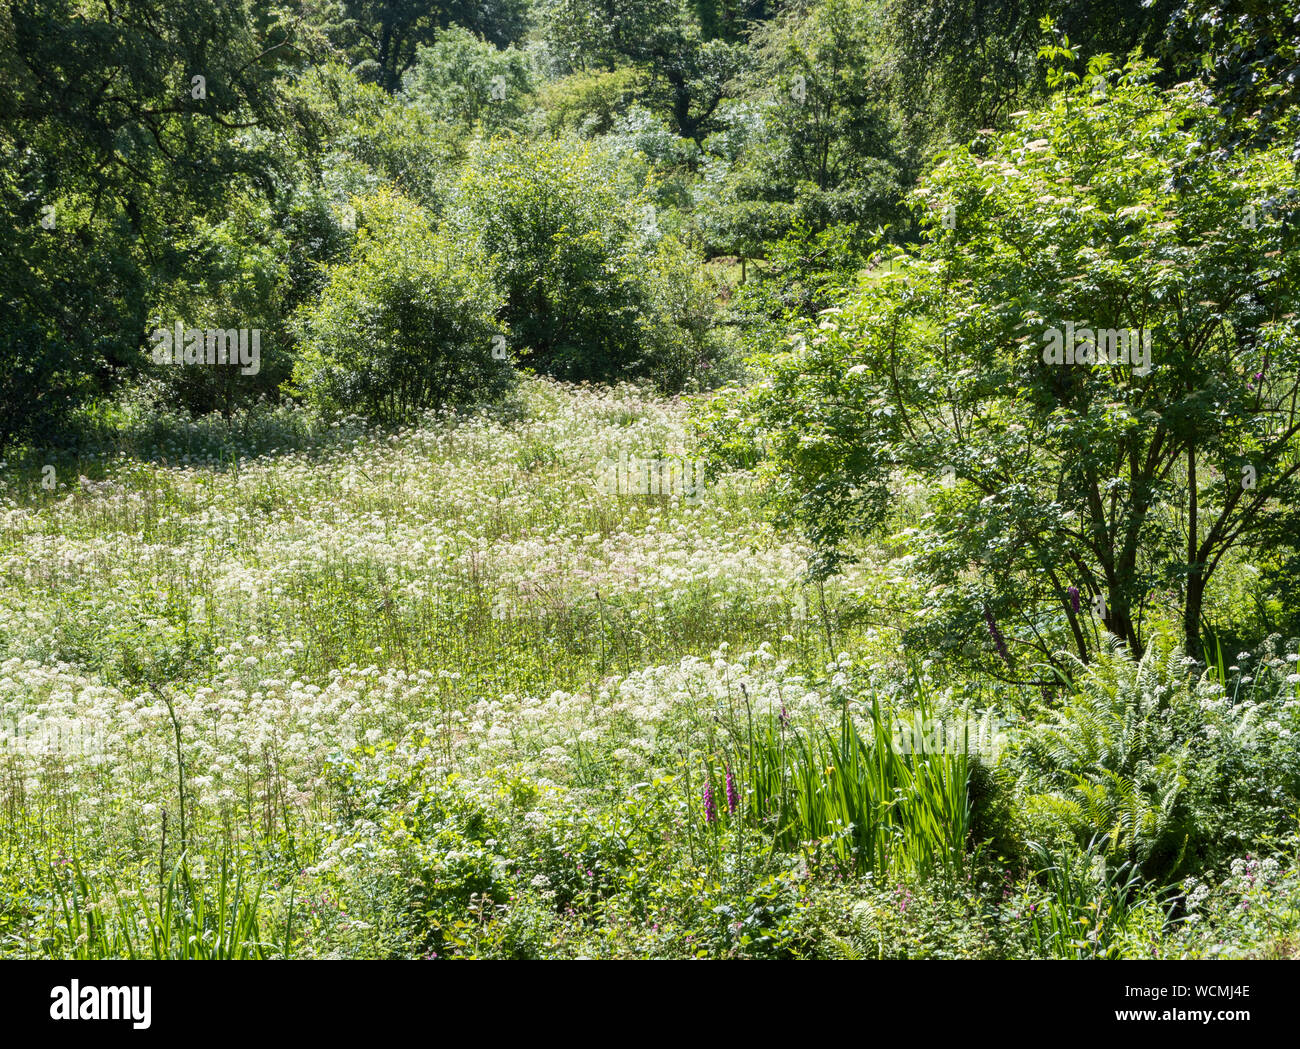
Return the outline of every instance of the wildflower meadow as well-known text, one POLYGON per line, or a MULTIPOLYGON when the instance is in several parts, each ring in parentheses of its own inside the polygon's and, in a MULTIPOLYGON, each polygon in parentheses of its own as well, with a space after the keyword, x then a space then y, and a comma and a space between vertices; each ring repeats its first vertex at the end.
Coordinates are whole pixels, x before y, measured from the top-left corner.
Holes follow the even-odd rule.
MULTIPOLYGON (((0 960, 85 965, 107 960, 1282 960, 1300 955, 1300 112, 1297 0, 1053 0, 993 5, 964 0, 534 0, 295 3, 279 0, 34 0, 0 6, 0 960)), ((148 1024, 164 985, 87 968, 49 979, 49 1020, 148 1024)))

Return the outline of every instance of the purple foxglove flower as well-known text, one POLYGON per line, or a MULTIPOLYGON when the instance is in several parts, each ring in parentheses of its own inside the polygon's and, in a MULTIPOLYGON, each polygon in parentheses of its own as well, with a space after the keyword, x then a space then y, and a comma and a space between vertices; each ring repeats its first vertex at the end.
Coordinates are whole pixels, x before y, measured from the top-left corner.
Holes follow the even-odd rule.
POLYGON ((1010 667, 1011 663, 1008 649, 1002 634, 995 621, 990 611, 986 608, 984 614, 988 631, 997 651, 1005 663, 1010 667))
POLYGON ((712 790, 711 783, 706 781, 704 789, 703 799, 706 823, 710 824, 716 821, 717 817, 717 812, 712 790))
POLYGON ((1077 614, 1080 610, 1080 592, 1078 587, 1070 586, 1068 589, 1068 593, 1073 612, 1077 614))
POLYGON ((727 766, 726 771, 726 794, 728 809, 729 813, 734 813, 738 806, 738 795, 732 771, 727 766))

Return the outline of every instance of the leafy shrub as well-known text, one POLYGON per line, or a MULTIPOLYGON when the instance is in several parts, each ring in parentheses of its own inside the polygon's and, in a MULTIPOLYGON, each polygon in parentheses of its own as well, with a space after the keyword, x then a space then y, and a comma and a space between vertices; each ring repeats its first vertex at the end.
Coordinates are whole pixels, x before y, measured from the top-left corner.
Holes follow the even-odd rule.
POLYGON ((550 81, 539 89, 538 97, 551 132, 572 131, 585 136, 607 133, 634 94, 637 72, 629 66, 612 70, 597 70, 581 71, 550 81))
POLYGON ((392 95, 376 84, 362 82, 355 73, 334 62, 326 62, 305 71, 288 86, 288 92, 300 108, 310 113, 322 130, 312 145, 313 163, 300 165, 300 178, 324 186, 339 204, 350 195, 366 194, 385 181, 435 213, 439 210, 458 151, 458 129, 440 124, 432 111, 405 95, 392 95))
POLYGON ((612 380, 623 377, 650 376, 664 387, 679 387, 706 363, 713 350, 706 337, 711 306, 681 246, 656 246, 659 240, 648 200, 620 196, 612 178, 613 166, 590 144, 560 139, 529 144, 501 138, 473 149, 448 218, 463 237, 480 239, 505 302, 505 314, 521 361, 559 378, 612 380))
POLYGON ((335 762, 330 774, 338 801, 341 831, 324 866, 336 879, 350 916, 374 928, 374 941, 387 953, 403 956, 437 954, 463 946, 471 934, 467 919, 476 905, 479 918, 490 917, 492 907, 510 897, 509 865, 493 847, 506 828, 485 806, 482 799, 456 789, 455 778, 431 768, 425 757, 393 761, 394 744, 382 752, 359 752, 335 762))
POLYGON ((1295 810, 1294 782, 1283 770, 1294 765, 1288 725, 1295 725, 1295 712, 1282 697, 1264 710, 1249 700, 1231 703, 1220 685, 1190 667, 1179 647, 1154 642, 1139 661, 1112 640, 1091 667, 1080 663, 1073 693, 1061 708, 1041 710, 1042 724, 1022 737, 1012 760, 1020 770, 1031 834, 1050 840, 1071 837, 1080 848, 1103 838, 1105 854, 1134 862, 1146 877, 1168 880, 1214 862, 1238 844, 1231 835, 1277 833, 1295 810), (1248 781, 1262 781, 1265 797, 1251 796, 1259 788, 1248 781))
POLYGON ((755 265, 750 271, 749 279, 739 286, 731 310, 744 329, 747 348, 753 352, 762 352, 781 342, 789 330, 801 320, 813 319, 823 311, 834 307, 852 287, 865 260, 853 247, 851 228, 841 225, 816 232, 799 219, 780 240, 765 246, 766 259, 762 267, 755 265))
POLYGON ((175 365, 154 363, 148 370, 152 381, 147 388, 159 404, 181 405, 196 415, 218 410, 228 419, 236 409, 274 395, 293 367, 287 303, 292 290, 287 262, 294 253, 270 206, 248 197, 232 201, 228 213, 215 220, 196 220, 194 230, 179 252, 187 261, 177 277, 160 290, 153 303, 153 326, 170 333, 179 320, 185 329, 254 329, 260 331, 257 371, 247 374, 237 365, 227 363, 175 365))
POLYGON ((383 190, 356 203, 360 228, 350 259, 330 268, 328 281, 319 300, 301 311, 302 350, 292 375, 297 388, 317 407, 361 412, 381 422, 401 422, 426 409, 500 398, 510 386, 513 373, 505 361, 493 358, 494 336, 506 337, 495 317, 499 303, 470 244, 434 228, 423 209, 393 191, 383 190))
POLYGON ((972 891, 937 891, 931 883, 904 883, 888 884, 869 873, 860 880, 811 893, 802 923, 817 956, 848 960, 883 959, 1003 959, 1024 953, 1014 934, 1019 930, 1001 920, 1000 909, 972 891))
POLYGON ((716 288, 694 254, 675 237, 665 236, 644 263, 643 275, 646 291, 644 310, 638 321, 652 378, 660 388, 672 390, 687 388, 693 384, 707 385, 718 364, 725 363, 726 349, 714 325, 716 288))

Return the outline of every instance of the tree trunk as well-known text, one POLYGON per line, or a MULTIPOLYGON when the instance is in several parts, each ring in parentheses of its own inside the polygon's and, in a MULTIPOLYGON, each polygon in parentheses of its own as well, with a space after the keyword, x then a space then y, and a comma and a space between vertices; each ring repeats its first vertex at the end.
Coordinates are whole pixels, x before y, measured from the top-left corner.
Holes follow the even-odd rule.
POLYGON ((1194 566, 1193 573, 1189 574, 1183 624, 1185 649, 1188 656, 1204 662, 1204 655, 1200 627, 1206 581, 1203 577, 1199 566, 1194 566))
POLYGON ((1183 623, 1185 651, 1189 657, 1201 660, 1203 656, 1200 633, 1200 619, 1205 587, 1203 568, 1198 559, 1198 505, 1196 453, 1194 447, 1189 447, 1187 454, 1188 509, 1187 584, 1183 623))

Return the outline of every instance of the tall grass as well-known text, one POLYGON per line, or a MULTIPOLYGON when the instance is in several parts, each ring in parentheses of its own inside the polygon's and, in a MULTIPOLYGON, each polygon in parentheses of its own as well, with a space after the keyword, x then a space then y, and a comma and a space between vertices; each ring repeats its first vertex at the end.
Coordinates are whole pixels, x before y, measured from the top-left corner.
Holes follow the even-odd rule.
POLYGON ((1105 852, 1099 841, 1095 840, 1082 855, 1065 848, 1054 854, 1040 844, 1031 845, 1032 852, 1043 866, 1037 873, 1044 883, 1047 898, 1035 908, 1031 924, 1032 935, 1039 950, 1048 956, 1065 959, 1115 958, 1120 954, 1118 940, 1126 929, 1135 907, 1145 900, 1142 881, 1135 865, 1127 863, 1112 867, 1105 863, 1105 852))
POLYGON ((865 738, 846 709, 837 732, 793 731, 776 717, 751 735, 747 763, 750 779, 749 813, 753 823, 771 834, 774 847, 797 851, 813 845, 846 869, 888 872, 891 876, 956 878, 964 869, 972 812, 967 790, 971 771, 966 750, 933 752, 921 746, 908 753, 900 752, 877 698, 871 699, 868 731, 865 738))
POLYGON ((158 901, 149 901, 144 894, 120 891, 109 881, 97 882, 88 877, 77 863, 53 877, 58 906, 51 914, 51 926, 42 946, 52 958, 84 960, 107 959, 246 960, 288 956, 288 927, 279 943, 264 937, 259 914, 260 884, 247 893, 242 870, 233 873, 224 859, 213 890, 195 880, 183 856, 173 869, 158 901))

